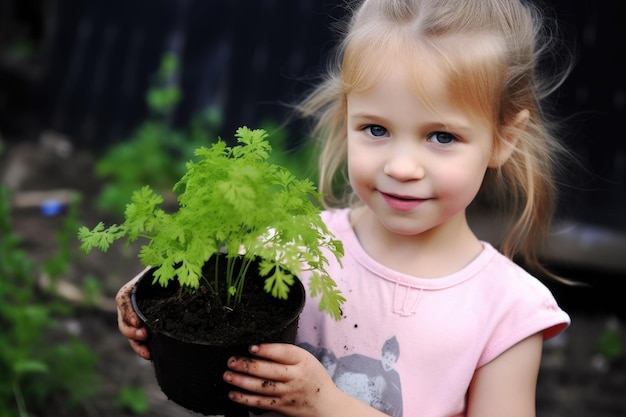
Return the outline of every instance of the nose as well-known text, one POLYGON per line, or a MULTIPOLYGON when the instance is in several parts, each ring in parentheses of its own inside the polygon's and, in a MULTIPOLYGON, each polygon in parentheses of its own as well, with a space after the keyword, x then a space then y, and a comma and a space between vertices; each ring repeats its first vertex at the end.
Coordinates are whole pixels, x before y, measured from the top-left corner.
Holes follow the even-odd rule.
POLYGON ((425 175, 425 168, 421 160, 422 156, 416 146, 397 145, 391 148, 384 166, 384 173, 398 181, 407 181, 423 179, 425 175))

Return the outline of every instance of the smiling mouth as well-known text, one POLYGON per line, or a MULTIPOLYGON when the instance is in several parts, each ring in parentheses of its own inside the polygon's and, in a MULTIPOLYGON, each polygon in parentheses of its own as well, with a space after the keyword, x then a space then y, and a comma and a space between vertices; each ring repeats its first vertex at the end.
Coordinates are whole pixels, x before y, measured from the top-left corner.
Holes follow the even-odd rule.
POLYGON ((388 206, 394 210, 399 211, 405 212, 410 211, 416 208, 428 200, 414 197, 394 195, 381 192, 382 197, 388 206))
POLYGON ((414 197, 397 195, 384 193, 385 192, 381 192, 381 193, 385 198, 389 198, 398 200, 403 201, 421 201, 424 200, 416 197, 414 197))

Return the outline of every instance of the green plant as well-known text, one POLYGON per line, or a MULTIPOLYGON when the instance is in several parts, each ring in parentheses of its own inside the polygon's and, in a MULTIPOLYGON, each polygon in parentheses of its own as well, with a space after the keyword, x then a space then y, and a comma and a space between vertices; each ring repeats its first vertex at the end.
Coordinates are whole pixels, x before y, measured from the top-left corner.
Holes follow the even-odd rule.
POLYGON ((102 295, 102 286, 100 282, 97 278, 92 275, 90 275, 85 278, 81 288, 84 295, 84 303, 87 307, 96 306, 98 302, 102 295))
MULTIPOLYGON (((75 337, 59 331, 56 318, 70 312, 64 303, 55 298, 39 292, 36 283, 37 267, 22 247, 20 239, 11 226, 10 215, 9 192, 0 186, 0 380, 0 417, 19 416, 24 417, 42 410, 47 406, 56 402, 66 404, 67 409, 78 406, 97 392, 97 377, 95 372, 96 358, 92 350, 75 337)), ((51 263, 53 271, 64 270, 69 262, 66 253, 53 257, 51 263)), ((68 245, 69 241, 61 241, 62 246, 68 245)), ((61 240, 67 234, 60 233, 61 240)), ((73 223, 68 220, 65 225, 73 223)))
POLYGON ((121 390, 116 400, 116 405, 122 409, 130 412, 134 415, 143 415, 147 413, 149 408, 149 405, 147 400, 145 391, 141 388, 137 388, 125 385, 126 386, 122 386, 121 390))
POLYGON ((75 236, 75 230, 79 227, 78 218, 79 209, 81 198, 80 194, 75 194, 72 198, 67 207, 67 212, 63 219, 62 227, 56 232, 56 236, 58 247, 56 251, 42 265, 42 270, 47 274, 51 281, 53 289, 60 276, 67 272, 70 266, 73 254, 72 250, 72 246, 75 236))
MULTIPOLYGON (((265 290, 278 298, 287 298, 291 285, 302 270, 311 270, 310 292, 313 297, 321 295, 319 308, 338 320, 341 315, 340 306, 345 300, 324 267, 329 263, 322 249, 327 249, 339 260, 343 254, 343 246, 339 240, 334 239, 319 215, 319 209, 311 199, 319 197, 312 182, 295 178, 287 169, 268 162, 271 149, 264 129, 252 130, 244 127, 237 130, 238 146, 229 147, 224 141, 219 140, 210 147, 202 147, 195 151, 200 160, 187 163, 187 171, 173 189, 178 194, 179 210, 170 214, 159 207, 164 199, 147 186, 136 191, 126 209, 124 223, 106 228, 102 222, 91 230, 84 226, 78 229, 83 251, 89 252, 95 247, 105 252, 113 242, 125 236, 129 243, 141 237, 148 239, 149 243, 143 246, 139 255, 144 266, 155 266, 154 277, 164 287, 175 277, 183 288, 194 289, 199 287, 203 266, 209 258, 221 252, 226 252, 229 272, 226 277, 226 294, 218 294, 224 306, 235 308, 243 295, 245 271, 255 259, 260 258, 259 274, 265 278, 265 290), (237 258, 244 258, 244 266, 236 275, 232 268, 237 258)), ((220 287, 217 275, 214 281, 209 283, 217 294, 220 287)))
POLYGON ((624 351, 624 345, 619 321, 615 318, 612 317, 607 321, 601 334, 596 342, 596 351, 604 358, 610 362, 616 360, 624 351))
POLYGON ((194 117, 188 129, 175 130, 171 127, 167 117, 180 101, 182 94, 179 88, 169 82, 178 67, 178 59, 175 54, 165 53, 162 58, 159 68, 146 95, 146 101, 150 117, 139 125, 129 138, 107 149, 98 159, 95 166, 95 173, 98 178, 106 181, 96 200, 98 210, 122 214, 126 203, 134 191, 146 183, 158 190, 171 189, 177 179, 184 175, 186 162, 192 158, 194 150, 206 142, 206 137, 220 125, 222 118, 218 108, 209 108, 194 117))
POLYGON ((180 100, 181 96, 180 88, 176 85, 170 82, 173 76, 178 69, 179 63, 178 56, 172 52, 167 52, 162 56, 159 68, 156 74, 153 88, 149 89, 146 99, 150 110, 161 115, 165 115, 171 111, 180 100))
MULTIPOLYGON (((192 159, 196 148, 207 144, 207 138, 213 137, 216 130, 221 126, 223 118, 219 107, 208 107, 194 116, 188 127, 173 129, 168 120, 168 115, 182 99, 182 92, 169 81, 178 68, 178 59, 175 54, 167 53, 162 58, 160 66, 146 95, 146 101, 150 116, 136 128, 130 137, 110 147, 98 157, 95 167, 95 175, 105 182, 96 200, 96 207, 101 211, 122 214, 133 192, 143 185, 149 185, 158 191, 169 190, 184 173, 186 168, 186 162, 192 159)), ((274 150, 270 156, 270 162, 287 167, 298 178, 316 178, 316 159, 313 155, 314 151, 314 141, 305 141, 296 144, 288 143, 289 134, 286 128, 269 119, 261 122, 260 127, 271 134, 271 145, 274 150)))
POLYGON ((298 143, 289 143, 290 132, 286 128, 270 120, 261 121, 260 127, 267 132, 271 138, 271 145, 273 150, 270 155, 269 162, 286 167, 291 172, 298 178, 307 178, 316 183, 318 175, 317 159, 317 143, 313 140, 303 140, 298 143))

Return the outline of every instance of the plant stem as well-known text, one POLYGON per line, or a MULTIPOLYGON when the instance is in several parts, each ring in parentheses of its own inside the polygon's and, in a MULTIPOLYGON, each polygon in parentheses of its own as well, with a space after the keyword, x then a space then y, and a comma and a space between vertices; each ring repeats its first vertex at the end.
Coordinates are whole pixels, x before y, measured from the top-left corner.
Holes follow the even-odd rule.
POLYGON ((232 257, 228 257, 227 260, 226 284, 226 305, 232 308, 234 304, 231 299, 232 298, 230 290, 233 285, 233 274, 234 266, 236 258, 232 257))
POLYGON ((252 264, 252 260, 244 257, 242 260, 242 266, 239 272, 236 282, 236 286, 237 290, 236 295, 235 305, 241 303, 242 299, 243 290, 245 282, 245 278, 250 265, 252 264))
MULTIPOLYGON (((219 263, 219 256, 216 254, 212 256, 216 257, 215 258, 214 282, 215 288, 215 295, 219 295, 219 280, 218 274, 219 268, 218 269, 219 263)), ((219 299, 219 296, 216 298, 219 299)))
POLYGON ((203 275, 202 273, 201 278, 206 284, 208 286, 212 293, 216 294, 217 293, 217 289, 213 287, 209 279, 203 275))
POLYGON ((29 415, 26 409, 26 405, 25 405, 23 396, 18 382, 14 382, 13 390, 19 414, 20 417, 29 417, 29 415))

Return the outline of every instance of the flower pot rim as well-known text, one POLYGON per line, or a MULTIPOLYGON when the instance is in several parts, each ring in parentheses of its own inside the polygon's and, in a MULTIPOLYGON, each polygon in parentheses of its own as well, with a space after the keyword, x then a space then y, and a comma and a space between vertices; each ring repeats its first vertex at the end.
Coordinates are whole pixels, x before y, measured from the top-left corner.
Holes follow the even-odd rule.
MULTIPOLYGON (((166 336, 175 340, 183 341, 181 338, 163 329, 155 329, 150 324, 150 320, 139 307, 137 298, 143 281, 153 276, 151 274, 158 267, 147 267, 138 275, 138 279, 131 292, 131 303, 134 310, 149 331, 149 333, 157 333, 166 336)), ((306 291, 303 283, 300 279, 296 277, 289 293, 290 297, 297 292, 294 287, 299 288, 300 300, 294 310, 292 315, 282 323, 282 328, 288 327, 290 323, 298 319, 304 307, 306 300, 306 291)), ((201 340, 194 340, 192 343, 203 345, 212 345, 212 343, 201 340)), ((154 281, 148 284, 146 282, 143 286, 153 285, 158 286, 160 285, 154 281)), ((176 285, 176 282, 171 282, 170 285, 176 285)))

